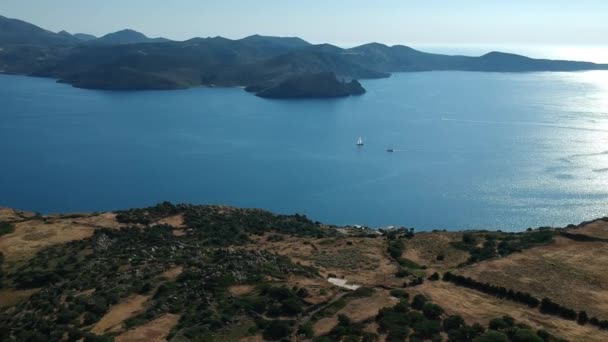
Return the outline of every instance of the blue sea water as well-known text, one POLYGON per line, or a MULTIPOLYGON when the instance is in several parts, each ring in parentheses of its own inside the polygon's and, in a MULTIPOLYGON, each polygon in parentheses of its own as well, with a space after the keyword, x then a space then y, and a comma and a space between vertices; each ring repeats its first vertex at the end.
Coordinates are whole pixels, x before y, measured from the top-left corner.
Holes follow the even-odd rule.
POLYGON ((47 79, 0 75, 0 205, 46 213, 96 211, 145 206, 164 201, 256 207, 282 213, 303 213, 316 220, 334 224, 403 225, 421 230, 477 228, 516 230, 545 225, 565 225, 608 214, 608 71, 571 73, 523 73, 429 72, 396 74, 388 79, 363 81, 368 93, 359 97, 319 100, 271 100, 258 98, 239 89, 203 88, 175 91, 119 92, 76 89, 47 79), (358 135, 366 141, 362 149, 354 145, 358 135))

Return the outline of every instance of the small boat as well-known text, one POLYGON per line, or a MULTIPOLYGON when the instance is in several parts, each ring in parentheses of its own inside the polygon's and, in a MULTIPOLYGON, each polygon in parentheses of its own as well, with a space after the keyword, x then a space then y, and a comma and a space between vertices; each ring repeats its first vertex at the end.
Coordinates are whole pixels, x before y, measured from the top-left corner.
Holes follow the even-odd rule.
POLYGON ((358 146, 362 146, 364 145, 362 137, 358 137, 356 144, 358 146))
POLYGON ((392 149, 388 149, 385 151, 389 152, 393 152, 396 150, 392 149))

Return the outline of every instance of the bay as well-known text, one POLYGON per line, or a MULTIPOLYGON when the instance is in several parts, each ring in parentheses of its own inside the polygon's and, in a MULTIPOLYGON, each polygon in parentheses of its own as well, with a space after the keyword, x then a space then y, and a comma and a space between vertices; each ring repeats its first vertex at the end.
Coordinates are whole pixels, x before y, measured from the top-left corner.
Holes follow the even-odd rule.
POLYGON ((59 212, 100 211, 150 205, 163 201, 256 207, 282 213, 301 213, 328 224, 403 225, 421 230, 478 228, 516 230, 545 225, 564 225, 606 215, 608 202, 608 71, 569 73, 520 73, 431 72, 395 74, 389 79, 362 81, 368 93, 359 97, 311 100, 271 100, 258 98, 237 88, 198 88, 176 91, 118 92, 76 89, 47 79, 0 75, 0 205, 46 213, 59 212), (366 144, 359 149, 354 143, 360 135, 366 144))

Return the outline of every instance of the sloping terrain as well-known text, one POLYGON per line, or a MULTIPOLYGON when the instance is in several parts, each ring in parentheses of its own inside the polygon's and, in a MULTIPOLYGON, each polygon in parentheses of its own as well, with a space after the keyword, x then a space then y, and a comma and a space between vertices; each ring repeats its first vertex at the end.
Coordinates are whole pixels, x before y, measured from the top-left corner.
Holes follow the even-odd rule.
POLYGON ((515 234, 483 231, 417 233, 405 228, 379 231, 357 228, 324 226, 300 215, 276 215, 260 210, 213 206, 160 204, 154 207, 106 213, 43 216, 4 208, 0 210, 0 239, 0 339, 12 341, 60 340, 173 341, 415 341, 422 340, 447 341, 604 341, 608 339, 608 311, 605 269, 606 260, 604 237, 608 235, 608 223, 602 219, 563 229, 543 228, 515 234))

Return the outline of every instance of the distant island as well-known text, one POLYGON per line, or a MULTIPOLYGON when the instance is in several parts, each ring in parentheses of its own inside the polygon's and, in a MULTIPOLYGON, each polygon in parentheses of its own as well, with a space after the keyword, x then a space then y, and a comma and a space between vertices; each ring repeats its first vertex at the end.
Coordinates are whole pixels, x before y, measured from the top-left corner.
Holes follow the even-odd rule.
POLYGON ((361 95, 365 93, 365 90, 357 80, 351 80, 350 82, 337 80, 336 75, 331 72, 325 72, 314 74, 304 74, 293 76, 275 85, 260 90, 256 95, 260 97, 273 98, 312 98, 335 97, 344 97, 354 95, 361 95))
POLYGON ((226 87, 242 86, 262 97, 282 98, 335 97, 364 93, 363 89, 357 80, 389 77, 391 73, 450 70, 500 72, 608 70, 608 65, 585 62, 537 59, 501 52, 491 52, 480 57, 456 56, 426 53, 401 45, 390 46, 374 43, 346 49, 327 44, 314 45, 296 37, 272 37, 256 35, 236 40, 219 37, 209 38, 195 38, 184 41, 173 41, 163 38, 150 38, 141 33, 127 29, 99 37, 81 33, 71 34, 65 31, 55 33, 25 22, 0 16, 0 73, 16 74, 52 78, 79 88, 118 90, 148 90, 181 89, 199 86, 226 87))

